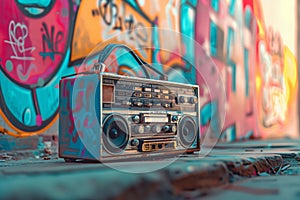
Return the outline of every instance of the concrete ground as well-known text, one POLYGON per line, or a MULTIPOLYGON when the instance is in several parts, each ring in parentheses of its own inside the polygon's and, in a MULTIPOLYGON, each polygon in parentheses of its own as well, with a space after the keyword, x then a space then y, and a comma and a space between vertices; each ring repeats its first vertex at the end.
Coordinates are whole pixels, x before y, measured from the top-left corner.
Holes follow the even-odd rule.
POLYGON ((62 159, 57 157, 55 145, 38 151, 29 150, 0 152, 0 199, 146 199, 225 199, 285 199, 300 199, 300 164, 300 140, 251 141, 217 144, 209 154, 204 157, 200 154, 186 155, 174 160, 119 162, 107 164, 93 163, 67 163, 62 159))

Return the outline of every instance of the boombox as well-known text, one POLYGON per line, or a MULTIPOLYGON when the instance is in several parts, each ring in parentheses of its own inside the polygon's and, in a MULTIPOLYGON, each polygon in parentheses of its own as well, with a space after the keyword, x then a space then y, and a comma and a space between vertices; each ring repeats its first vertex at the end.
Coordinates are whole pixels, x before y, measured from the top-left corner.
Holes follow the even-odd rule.
POLYGON ((186 153, 192 153, 200 150, 200 110, 199 87, 196 85, 176 83, 163 80, 156 80, 145 78, 140 78, 125 76, 98 71, 94 71, 68 76, 61 79, 60 84, 59 137, 59 156, 63 158, 67 161, 86 160, 96 160, 100 162, 118 160, 125 160, 145 158, 162 158, 168 156, 174 156, 186 153))

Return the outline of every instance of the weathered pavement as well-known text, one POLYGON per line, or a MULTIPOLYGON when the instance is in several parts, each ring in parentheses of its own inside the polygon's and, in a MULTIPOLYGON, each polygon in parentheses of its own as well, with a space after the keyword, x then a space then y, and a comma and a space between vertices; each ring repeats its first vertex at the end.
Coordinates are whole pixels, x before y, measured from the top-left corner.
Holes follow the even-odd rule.
POLYGON ((300 157, 300 140, 275 140, 273 141, 253 141, 219 144, 204 158, 197 154, 184 156, 169 164, 167 161, 143 161, 114 163, 109 166, 97 163, 65 163, 63 159, 57 158, 56 150, 39 152, 28 151, 24 152, 0 152, 0 199, 197 199, 201 198, 214 199, 228 198, 233 199, 280 199, 284 198, 291 199, 300 199, 300 169, 299 165, 300 157), (124 171, 137 172, 142 170, 150 172, 138 173, 129 173, 124 171), (159 170, 152 170, 167 165, 159 170))

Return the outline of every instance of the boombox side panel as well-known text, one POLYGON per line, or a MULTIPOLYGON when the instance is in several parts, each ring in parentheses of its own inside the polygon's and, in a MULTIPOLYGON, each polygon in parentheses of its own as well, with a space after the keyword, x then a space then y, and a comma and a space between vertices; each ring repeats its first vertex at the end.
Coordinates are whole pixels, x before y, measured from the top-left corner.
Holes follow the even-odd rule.
POLYGON ((198 98, 197 110, 196 112, 197 114, 195 120, 197 124, 197 128, 198 134, 197 132, 197 137, 193 145, 196 145, 194 146, 197 151, 200 151, 201 149, 201 133, 200 124, 201 120, 200 109, 201 102, 200 95, 199 86, 196 86, 195 91, 196 89, 196 95, 198 98))
POLYGON ((69 77, 65 78, 60 81, 60 102, 59 119, 59 156, 63 158, 95 160, 99 160, 101 152, 100 133, 100 112, 99 114, 100 106, 100 91, 99 86, 100 84, 98 74, 92 74, 94 75, 69 77))

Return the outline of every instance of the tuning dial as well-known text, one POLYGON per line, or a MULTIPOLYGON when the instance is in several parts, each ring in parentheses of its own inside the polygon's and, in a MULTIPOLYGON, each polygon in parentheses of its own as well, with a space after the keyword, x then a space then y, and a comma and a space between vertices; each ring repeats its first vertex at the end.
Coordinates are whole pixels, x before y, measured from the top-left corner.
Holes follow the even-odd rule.
POLYGON ((188 98, 184 96, 180 96, 179 98, 179 102, 182 103, 187 103, 188 102, 188 98))
POLYGON ((133 122, 135 123, 139 123, 140 121, 140 116, 138 115, 136 115, 132 117, 133 122))
POLYGON ((189 101, 190 101, 191 104, 193 104, 197 103, 198 99, 197 97, 190 97, 189 101))
POLYGON ((161 127, 158 125, 153 125, 151 130, 152 130, 153 133, 157 133, 161 132, 161 127))
POLYGON ((166 132, 168 132, 170 130, 170 126, 166 125, 163 127, 163 131, 166 132))
POLYGON ((134 130, 135 130, 135 133, 139 134, 143 134, 144 132, 144 127, 142 126, 136 126, 134 130))

